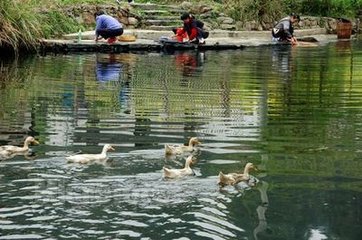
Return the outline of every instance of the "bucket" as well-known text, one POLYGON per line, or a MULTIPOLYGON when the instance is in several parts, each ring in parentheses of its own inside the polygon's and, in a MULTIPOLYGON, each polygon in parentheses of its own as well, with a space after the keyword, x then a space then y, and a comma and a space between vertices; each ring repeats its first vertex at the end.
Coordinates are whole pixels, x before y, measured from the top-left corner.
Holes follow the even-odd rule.
POLYGON ((352 29, 352 23, 350 21, 346 21, 347 20, 343 21, 338 21, 336 29, 337 33, 337 38, 340 39, 349 39, 351 37, 352 29))

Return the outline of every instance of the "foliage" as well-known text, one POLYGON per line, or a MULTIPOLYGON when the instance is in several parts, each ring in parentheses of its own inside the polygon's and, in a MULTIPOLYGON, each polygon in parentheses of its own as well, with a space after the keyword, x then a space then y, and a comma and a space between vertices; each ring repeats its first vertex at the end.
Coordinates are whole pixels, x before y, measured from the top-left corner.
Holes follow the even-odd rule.
POLYGON ((323 16, 341 17, 341 15, 345 16, 354 17, 356 13, 355 11, 362 7, 362 0, 304 0, 300 7, 300 11, 304 13, 305 14, 323 16))
POLYGON ((18 1, 10 0, 2 0, 0 3, 0 48, 12 49, 16 55, 20 49, 28 51, 35 51, 40 38, 46 37, 57 36, 66 33, 77 31, 79 27, 76 21, 63 13, 64 12, 59 11, 59 7, 56 2, 52 2, 47 0, 40 1, 30 0, 21 1, 21 5, 18 1))
POLYGON ((60 36, 65 33, 74 32, 78 32, 79 28, 78 24, 75 19, 71 18, 70 18, 63 13, 60 12, 55 10, 53 10, 46 13, 41 17, 45 20, 44 22, 48 23, 42 26, 42 30, 44 34, 45 37, 58 36, 60 36))
POLYGON ((296 0, 223 0, 224 8, 228 15, 237 20, 245 21, 249 21, 253 20, 257 21, 261 20, 266 16, 273 19, 277 19, 282 16, 294 12, 304 15, 318 16, 341 17, 345 16, 351 18, 355 17, 356 11, 362 7, 362 0, 302 0, 304 1, 296 0))
POLYGON ((228 15, 237 20, 243 21, 247 21, 254 20, 258 21, 267 16, 274 18, 279 18, 282 14, 283 8, 279 7, 282 5, 283 0, 241 0, 243 1, 237 0, 223 0, 223 4, 228 15))
POLYGON ((20 48, 25 48, 29 50, 34 49, 37 42, 43 35, 41 30, 42 22, 37 15, 33 13, 31 6, 27 4, 17 4, 17 2, 12 0, 2 0, 0 3, 0 47, 9 46, 13 48, 16 53, 20 48))

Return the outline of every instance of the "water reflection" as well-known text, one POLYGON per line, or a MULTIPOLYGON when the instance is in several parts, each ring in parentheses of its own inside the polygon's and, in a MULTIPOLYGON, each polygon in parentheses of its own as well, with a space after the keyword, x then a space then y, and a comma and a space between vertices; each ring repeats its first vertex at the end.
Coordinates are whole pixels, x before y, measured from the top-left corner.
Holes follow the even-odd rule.
POLYGON ((265 234, 268 228, 266 216, 266 212, 268 208, 269 202, 268 196, 267 193, 269 183, 262 181, 257 185, 256 189, 260 192, 260 203, 256 209, 257 216, 258 218, 258 222, 259 222, 257 226, 253 231, 254 239, 257 240, 259 239, 259 235, 261 234, 265 234))
MULTIPOLYGON (((203 65, 205 61, 205 52, 195 51, 176 51, 172 54, 174 55, 176 69, 184 76, 192 76, 197 72, 201 72, 203 69, 203 65)), ((183 86, 187 86, 187 82, 183 80, 182 84, 183 86)))
POLYGON ((292 62, 293 47, 291 46, 287 46, 282 45, 278 46, 273 46, 272 49, 272 61, 273 65, 272 65, 275 70, 281 74, 283 80, 287 82, 291 77, 292 69, 291 69, 293 65, 292 62))
POLYGON ((13 158, 17 156, 22 156, 25 158, 23 159, 29 160, 33 160, 37 157, 35 152, 31 151, 30 152, 22 153, 14 153, 4 152, 0 152, 0 161, 3 160, 8 160, 13 158))
POLYGON ((130 80, 128 77, 121 82, 121 90, 119 96, 120 107, 123 111, 123 113, 128 114, 132 113, 131 112, 130 93, 131 95, 130 84, 130 80))
POLYGON ((96 77, 99 82, 118 81, 120 81, 121 73, 123 67, 122 63, 118 60, 115 54, 106 55, 102 54, 97 54, 96 73, 96 77))
POLYGON ((347 41, 341 40, 336 43, 336 49, 338 53, 344 53, 342 52, 349 54, 347 53, 351 53, 352 48, 352 44, 351 41, 347 41))
POLYGON ((132 78, 132 69, 134 66, 136 58, 131 55, 127 56, 126 54, 97 54, 96 73, 96 79, 101 83, 105 83, 111 81, 117 82, 119 89, 119 99, 120 107, 126 115, 131 113, 130 105, 130 82, 132 78))
POLYGON ((97 73, 97 54, 39 57, 27 62, 18 62, 3 71, 9 76, 1 77, 0 100, 1 141, 5 142, 25 136, 29 131, 36 131, 44 144, 37 146, 37 157, 32 161, 23 161, 24 155, 1 162, 0 187, 0 229, 2 238, 30 238, 59 239, 63 238, 104 239, 136 238, 157 239, 303 239, 326 236, 332 238, 354 240, 360 236, 361 189, 360 178, 361 115, 360 80, 361 48, 350 44, 353 51, 340 49, 334 45, 311 49, 276 50, 271 47, 217 52, 208 51, 206 61, 197 64, 188 56, 176 67, 176 55, 149 53, 137 56, 130 54, 98 56, 102 71, 110 64, 118 75, 107 81, 98 80, 97 73), (197 174, 178 181, 163 181, 161 169, 165 164, 179 168, 177 159, 165 159, 163 145, 167 143, 180 143, 189 136, 198 136, 204 142, 194 169, 197 174), (253 162, 269 173, 258 173, 259 184, 243 192, 239 188, 227 193, 218 190, 216 175, 222 169, 232 171, 245 162, 253 162), (82 166, 66 163, 65 155, 80 149, 84 152, 97 152, 103 143, 115 143, 116 151, 110 154, 111 164, 93 164, 82 166), (309 151, 325 145, 324 151, 309 151))

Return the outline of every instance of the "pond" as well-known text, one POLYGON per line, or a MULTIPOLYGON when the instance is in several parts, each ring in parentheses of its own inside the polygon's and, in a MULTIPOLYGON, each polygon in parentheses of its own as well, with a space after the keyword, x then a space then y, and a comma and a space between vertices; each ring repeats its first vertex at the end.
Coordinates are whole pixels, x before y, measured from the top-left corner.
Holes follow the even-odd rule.
POLYGON ((360 239, 362 232, 362 44, 354 41, 342 41, 317 47, 266 46, 233 51, 222 51, 125 54, 79 54, 36 56, 12 60, 2 60, 0 67, 0 145, 22 145, 26 136, 34 136, 40 144, 31 146, 31 154, 3 157, 0 164, 0 239, 286 239, 340 239, 349 240, 360 239), (162 167, 182 168, 186 156, 165 157, 164 144, 186 144, 191 137, 197 137, 202 143, 192 166, 195 175, 171 180, 163 179, 162 167), (247 162, 252 162, 259 169, 250 173, 259 180, 255 186, 243 184, 221 188, 217 185, 219 171, 226 173, 242 171, 247 162), (114 145, 115 151, 109 152, 107 161, 84 164, 67 163, 66 157, 77 152, 99 154, 106 143, 114 145))

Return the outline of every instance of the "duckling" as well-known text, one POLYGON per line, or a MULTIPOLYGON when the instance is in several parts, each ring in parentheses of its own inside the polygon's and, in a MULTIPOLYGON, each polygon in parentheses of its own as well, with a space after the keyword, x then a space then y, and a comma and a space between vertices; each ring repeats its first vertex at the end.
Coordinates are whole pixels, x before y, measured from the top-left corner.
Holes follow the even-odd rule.
POLYGON ((23 147, 21 147, 10 145, 6 145, 0 146, 0 152, 5 155, 18 154, 24 154, 28 152, 30 150, 29 147, 30 144, 39 144, 39 142, 35 140, 35 138, 31 136, 29 136, 25 139, 23 147))
POLYGON ((193 137, 189 140, 189 144, 187 146, 183 145, 170 145, 166 144, 165 147, 165 154, 168 155, 177 155, 189 152, 193 152, 193 151, 197 150, 196 147, 201 144, 197 137, 193 137))
POLYGON ((189 175, 193 175, 194 173, 190 166, 193 161, 193 156, 191 155, 187 157, 184 168, 180 169, 168 169, 170 168, 163 167, 163 177, 166 178, 176 178, 183 177, 189 175))
POLYGON ((81 154, 73 155, 65 158, 68 160, 68 163, 77 163, 86 164, 95 161, 103 161, 108 159, 107 154, 107 152, 111 150, 115 150, 110 144, 106 144, 103 148, 101 153, 99 154, 81 154))
POLYGON ((225 174, 221 172, 219 172, 218 179, 219 177, 218 184, 222 186, 229 185, 234 185, 242 181, 249 181, 250 178, 249 171, 253 169, 256 170, 256 167, 250 162, 246 164, 244 169, 244 173, 233 173, 225 174))

